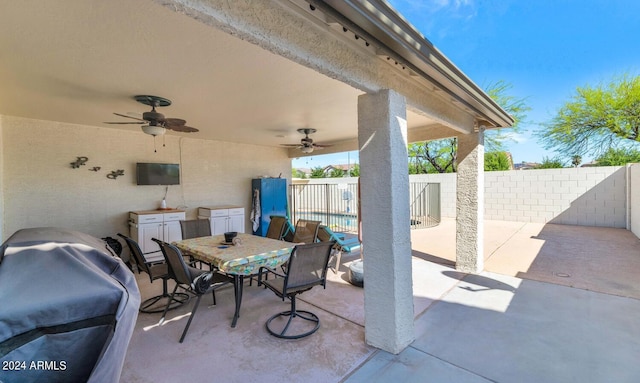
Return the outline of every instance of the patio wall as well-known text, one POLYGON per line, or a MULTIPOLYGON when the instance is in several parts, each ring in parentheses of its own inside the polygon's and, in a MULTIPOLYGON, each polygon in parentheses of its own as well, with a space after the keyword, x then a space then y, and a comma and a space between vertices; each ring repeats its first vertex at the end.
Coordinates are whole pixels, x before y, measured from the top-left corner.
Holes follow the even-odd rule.
MULTIPOLYGON (((532 222, 626 228, 626 167, 585 167, 579 168, 485 172, 485 219, 525 222, 532 222)), ((415 175, 416 179, 442 183, 442 196, 442 217, 455 217, 456 185, 455 174, 435 174, 433 175, 415 175)))
POLYGON ((630 229, 636 236, 640 238, 640 164, 635 163, 628 166, 629 176, 629 183, 628 192, 630 209, 629 207, 630 216, 629 223, 630 229))
MULTIPOLYGON (((587 167, 581 168, 485 172, 485 219, 525 222, 532 222, 625 228, 627 224, 626 199, 626 167, 587 167)), ((441 184, 441 216, 454 218, 456 214, 456 174, 441 174, 411 175, 409 181, 434 182, 441 184)), ((327 179, 303 180, 312 183, 345 182, 345 179, 327 179)))
POLYGON ((246 210, 246 229, 250 230, 249 215, 251 203, 251 179, 261 175, 291 175, 290 162, 285 149, 203 140, 170 134, 165 135, 166 147, 162 147, 163 137, 156 137, 157 153, 153 151, 153 137, 142 133, 139 129, 126 130, 85 126, 4 116, 0 116, 0 125, 2 162, 0 182, 3 186, 1 198, 3 202, 1 242, 21 227, 60 226, 82 231, 100 237, 128 231, 128 212, 135 210, 152 210, 157 208, 165 192, 165 186, 136 186, 135 162, 168 162, 181 164, 181 185, 169 186, 167 206, 187 210, 187 218, 196 218, 198 206, 229 204, 244 206, 246 210), (85 166, 73 170, 70 165, 79 155, 90 158, 85 166), (114 180, 106 178, 107 173, 123 168, 125 175, 114 180), (97 173, 88 170, 95 166, 102 167, 97 173))

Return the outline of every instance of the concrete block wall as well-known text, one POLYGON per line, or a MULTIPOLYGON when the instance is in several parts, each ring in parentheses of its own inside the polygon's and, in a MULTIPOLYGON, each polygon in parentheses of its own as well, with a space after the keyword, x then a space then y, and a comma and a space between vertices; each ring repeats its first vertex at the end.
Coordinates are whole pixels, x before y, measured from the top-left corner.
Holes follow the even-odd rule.
MULTIPOLYGON (((626 224, 627 195, 626 188, 626 167, 587 167, 583 168, 485 172, 485 219, 525 222, 532 222, 625 228, 626 224)), ((439 182, 441 186, 442 217, 455 218, 456 186, 456 174, 440 174, 415 175, 410 178, 424 182, 439 182)))

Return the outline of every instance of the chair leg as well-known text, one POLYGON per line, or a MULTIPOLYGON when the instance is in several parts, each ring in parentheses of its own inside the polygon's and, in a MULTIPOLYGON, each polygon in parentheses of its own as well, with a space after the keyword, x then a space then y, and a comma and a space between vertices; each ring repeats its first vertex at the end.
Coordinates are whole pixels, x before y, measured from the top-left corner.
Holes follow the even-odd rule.
POLYGON ((334 256, 336 260, 336 261, 334 269, 334 274, 337 274, 341 263, 342 250, 337 250, 334 256))
POLYGON ((181 337, 178 343, 182 343, 190 326, 192 320, 198 308, 202 295, 198 295, 195 303, 187 323, 184 329, 181 337))
POLYGON ((178 284, 176 284, 164 310, 160 320, 159 323, 161 325, 164 323, 165 317, 168 310, 173 300, 178 287, 178 284))
POLYGON ((267 320, 266 324, 266 329, 270 334, 279 338, 290 339, 299 339, 311 335, 319 329, 320 325, 319 318, 314 314, 308 311, 296 310, 296 296, 290 296, 291 304, 291 310, 276 314, 267 320), (311 330, 300 334, 286 335, 289 326, 296 317, 316 324, 311 330), (287 322, 282 331, 276 332, 269 327, 272 321, 281 316, 285 316, 289 317, 287 322))

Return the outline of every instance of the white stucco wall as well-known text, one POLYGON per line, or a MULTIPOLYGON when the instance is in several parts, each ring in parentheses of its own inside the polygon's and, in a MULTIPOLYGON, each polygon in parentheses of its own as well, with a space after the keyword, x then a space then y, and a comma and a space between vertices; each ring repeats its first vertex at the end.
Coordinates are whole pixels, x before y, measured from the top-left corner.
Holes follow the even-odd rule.
POLYGON ((629 185, 628 189, 629 195, 629 209, 628 209, 630 216, 630 229, 636 236, 640 238, 640 164, 636 163, 637 164, 632 164, 628 167, 629 175, 629 185))
POLYGON ((166 147, 162 147, 163 138, 156 138, 157 154, 153 150, 153 137, 137 131, 92 127, 3 116, 2 121, 2 176, 4 209, 3 220, 3 235, 5 239, 20 228, 42 226, 60 226, 82 231, 99 237, 127 231, 128 211, 156 209, 164 194, 165 186, 136 186, 135 162, 165 162, 181 164, 181 185, 169 186, 167 206, 187 209, 187 218, 196 218, 198 206, 225 204, 234 204, 246 207, 247 231, 251 201, 251 179, 263 174, 291 178, 290 161, 284 149, 203 140, 169 134, 165 135, 166 147), (69 164, 79 156, 87 156, 89 160, 86 165, 74 170, 69 164), (105 176, 116 169, 124 169, 125 175, 113 181, 105 176), (97 173, 88 170, 95 166, 102 167, 97 173))

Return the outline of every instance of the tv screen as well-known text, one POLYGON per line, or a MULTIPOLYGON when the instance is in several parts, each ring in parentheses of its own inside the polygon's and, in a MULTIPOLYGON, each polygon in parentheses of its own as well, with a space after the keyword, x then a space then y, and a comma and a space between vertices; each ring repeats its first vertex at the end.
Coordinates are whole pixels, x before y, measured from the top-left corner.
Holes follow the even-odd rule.
POLYGON ((137 185, 176 185, 180 184, 180 169, 179 164, 153 163, 137 163, 137 185))

